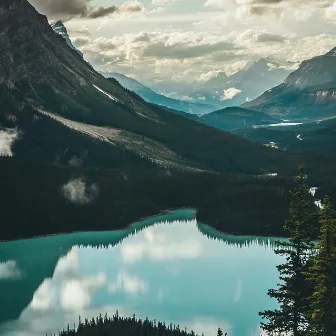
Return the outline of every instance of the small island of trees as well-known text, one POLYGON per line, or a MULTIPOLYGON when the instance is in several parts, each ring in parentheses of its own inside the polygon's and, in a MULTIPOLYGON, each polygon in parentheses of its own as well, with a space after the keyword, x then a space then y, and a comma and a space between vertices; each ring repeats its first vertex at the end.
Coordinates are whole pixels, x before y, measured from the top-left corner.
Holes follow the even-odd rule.
MULTIPOLYGON (((116 314, 111 317, 99 315, 99 316, 90 320, 86 319, 83 322, 79 316, 79 321, 77 329, 75 326, 71 330, 69 326, 66 330, 61 331, 58 336, 117 336, 115 335, 122 336, 194 336, 196 335, 194 331, 189 331, 185 328, 183 329, 178 325, 172 324, 166 325, 165 322, 158 322, 155 320, 152 321, 147 318, 143 320, 137 319, 134 314, 133 317, 120 317, 117 310, 116 314)), ((216 336, 223 336, 223 331, 219 328, 216 336)), ((225 336, 227 336, 226 332, 225 336)))

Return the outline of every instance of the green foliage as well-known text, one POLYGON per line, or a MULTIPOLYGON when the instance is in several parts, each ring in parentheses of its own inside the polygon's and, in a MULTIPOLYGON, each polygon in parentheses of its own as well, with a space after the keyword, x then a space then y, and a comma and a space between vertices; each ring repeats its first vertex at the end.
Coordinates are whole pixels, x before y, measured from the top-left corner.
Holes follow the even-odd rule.
POLYGON ((312 258, 310 266, 307 273, 307 279, 312 283, 314 290, 310 298, 309 313, 308 317, 310 321, 309 333, 313 336, 327 336, 336 335, 336 213, 332 206, 330 198, 326 196, 323 202, 323 207, 320 212, 320 222, 321 226, 317 254, 312 258))
POLYGON ((289 242, 278 242, 278 247, 275 251, 275 253, 286 257, 286 263, 277 266, 280 276, 280 283, 277 289, 273 289, 269 290, 268 295, 278 301, 280 308, 272 311, 268 310, 259 314, 269 322, 262 323, 262 328, 269 333, 282 332, 288 332, 295 336, 305 335, 305 331, 307 327, 307 321, 305 313, 308 301, 309 291, 304 274, 306 269, 307 262, 311 256, 313 247, 312 238, 313 225, 315 217, 313 199, 309 193, 309 189, 305 183, 307 177, 304 172, 302 167, 300 167, 298 176, 294 178, 296 186, 291 194, 293 199, 290 206, 289 214, 289 218, 284 229, 290 234, 289 242))

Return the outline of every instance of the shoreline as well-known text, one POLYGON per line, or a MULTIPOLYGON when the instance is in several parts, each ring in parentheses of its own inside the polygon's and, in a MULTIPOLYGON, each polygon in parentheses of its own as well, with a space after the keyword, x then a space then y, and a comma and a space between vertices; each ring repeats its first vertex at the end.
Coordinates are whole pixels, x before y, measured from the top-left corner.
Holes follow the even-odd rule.
MULTIPOLYGON (((45 234, 46 235, 40 235, 7 240, 0 240, 0 244, 34 239, 39 239, 58 236, 69 235, 73 235, 83 233, 111 232, 126 231, 137 231, 137 226, 144 228, 144 227, 152 225, 156 222, 155 221, 159 222, 160 217, 169 216, 179 215, 179 212, 183 212, 188 211, 193 212, 192 217, 197 220, 197 209, 191 207, 187 207, 187 208, 169 209, 162 210, 158 213, 154 215, 150 215, 138 218, 140 219, 127 225, 119 228, 108 230, 79 230, 66 232, 45 234), (147 221, 148 223, 153 221, 154 223, 148 225, 147 221)), ((228 232, 222 231, 215 227, 210 224, 206 224, 202 222, 198 222, 197 225, 199 231, 203 234, 215 237, 222 236, 223 238, 228 237, 232 237, 250 239, 266 238, 271 239, 278 240, 289 239, 286 237, 282 237, 269 235, 261 233, 257 235, 255 234, 236 234, 228 232)), ((180 217, 185 219, 186 215, 183 215, 180 217)))

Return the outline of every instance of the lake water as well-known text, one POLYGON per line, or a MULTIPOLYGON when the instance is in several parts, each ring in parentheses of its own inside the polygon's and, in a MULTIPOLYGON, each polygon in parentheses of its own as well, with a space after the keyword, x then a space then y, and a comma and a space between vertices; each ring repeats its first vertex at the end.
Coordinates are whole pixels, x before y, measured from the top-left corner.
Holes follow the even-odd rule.
POLYGON ((276 303, 267 297, 267 289, 277 285, 278 276, 275 266, 283 260, 272 252, 273 239, 246 237, 234 237, 217 233, 207 226, 196 222, 194 210, 183 210, 134 224, 128 230, 61 235, 28 240, 0 243, 0 336, 43 335, 58 331, 68 324, 77 323, 79 314, 83 318, 107 313, 112 316, 117 309, 121 315, 162 320, 178 324, 208 336, 215 335, 220 326, 230 336, 260 336, 258 311, 276 308, 276 303))

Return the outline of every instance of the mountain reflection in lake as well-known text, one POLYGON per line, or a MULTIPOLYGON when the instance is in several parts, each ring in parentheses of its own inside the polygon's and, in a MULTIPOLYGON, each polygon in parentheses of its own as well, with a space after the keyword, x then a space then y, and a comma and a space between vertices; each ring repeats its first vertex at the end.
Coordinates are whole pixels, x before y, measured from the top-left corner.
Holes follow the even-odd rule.
POLYGON ((87 318, 106 312, 111 315, 118 309, 120 315, 144 317, 179 324, 206 336, 215 335, 219 326, 231 336, 260 336, 258 311, 273 308, 276 304, 267 297, 267 289, 276 286, 278 275, 275 267, 282 259, 274 254, 269 240, 261 239, 232 237, 221 234, 215 241, 216 232, 204 225, 198 225, 191 212, 176 212, 177 217, 169 215, 139 223, 126 230, 107 233, 83 233, 4 243, 0 243, 0 335, 8 336, 29 335, 43 335, 60 330, 68 324, 77 323, 79 315, 87 318))

